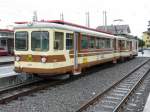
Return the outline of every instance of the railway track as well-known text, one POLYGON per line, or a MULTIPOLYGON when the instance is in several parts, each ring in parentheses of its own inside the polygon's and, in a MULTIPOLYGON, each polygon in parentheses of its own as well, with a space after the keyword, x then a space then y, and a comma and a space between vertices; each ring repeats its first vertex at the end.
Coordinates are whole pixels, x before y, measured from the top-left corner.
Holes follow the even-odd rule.
POLYGON ((59 81, 53 81, 51 82, 47 80, 40 79, 38 80, 31 81, 24 83, 13 86, 8 87, 3 89, 0 89, 0 104, 2 104, 18 98, 18 97, 27 95, 31 93, 36 91, 41 90, 50 86, 55 85, 61 82, 59 81))
POLYGON ((95 95, 94 97, 87 101, 82 105, 78 108, 76 112, 80 112, 85 111, 92 112, 96 111, 105 112, 116 112, 121 111, 122 108, 124 104, 125 104, 132 93, 139 85, 144 79, 149 72, 150 70, 149 65, 150 67, 150 60, 148 60, 143 63, 135 68, 135 69, 130 71, 127 75, 118 82, 117 82, 109 88, 102 93, 100 94, 95 95))
POLYGON ((19 83, 17 84, 11 85, 6 87, 0 88, 0 95, 9 91, 17 89, 22 87, 25 86, 29 85, 40 82, 41 81, 43 81, 43 79, 35 79, 28 81, 19 83))
POLYGON ((16 85, 7 87, 7 88, 0 89, 0 104, 8 103, 9 102, 18 98, 19 97, 28 95, 37 91, 45 89, 49 87, 60 85, 62 85, 78 79, 79 78, 81 77, 73 77, 69 79, 50 79, 52 80, 37 79, 32 81, 24 82, 20 84, 20 83, 16 85))

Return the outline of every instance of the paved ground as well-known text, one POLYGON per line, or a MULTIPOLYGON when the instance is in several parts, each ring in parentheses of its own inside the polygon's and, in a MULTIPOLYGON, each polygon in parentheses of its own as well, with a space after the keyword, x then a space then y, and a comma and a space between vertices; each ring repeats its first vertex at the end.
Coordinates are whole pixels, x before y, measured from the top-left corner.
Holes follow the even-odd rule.
POLYGON ((8 65, 6 66, 0 66, 0 78, 5 77, 16 75, 18 74, 13 71, 14 66, 12 65, 8 65))

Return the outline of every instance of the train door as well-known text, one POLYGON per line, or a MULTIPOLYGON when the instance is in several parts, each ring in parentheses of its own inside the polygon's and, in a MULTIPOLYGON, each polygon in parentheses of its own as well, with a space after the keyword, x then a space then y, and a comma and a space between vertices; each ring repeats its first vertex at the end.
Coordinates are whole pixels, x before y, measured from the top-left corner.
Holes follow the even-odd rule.
POLYGON ((116 52, 117 48, 117 40, 115 39, 114 38, 113 43, 114 52, 116 52))
POLYGON ((112 48, 114 48, 113 53, 113 63, 117 63, 116 52, 117 54, 117 41, 115 37, 112 41, 113 41, 113 45, 112 48))
POLYGON ((130 41, 130 51, 132 51, 132 41, 130 41))
POLYGON ((138 40, 136 38, 136 52, 138 52, 138 40))
POLYGON ((79 65, 78 57, 78 53, 79 47, 78 48, 79 42, 80 33, 76 32, 74 34, 74 51, 73 49, 74 53, 74 73, 72 74, 77 75, 81 73, 81 71, 79 65))
POLYGON ((121 47, 121 40, 118 40, 118 50, 120 53, 121 47))

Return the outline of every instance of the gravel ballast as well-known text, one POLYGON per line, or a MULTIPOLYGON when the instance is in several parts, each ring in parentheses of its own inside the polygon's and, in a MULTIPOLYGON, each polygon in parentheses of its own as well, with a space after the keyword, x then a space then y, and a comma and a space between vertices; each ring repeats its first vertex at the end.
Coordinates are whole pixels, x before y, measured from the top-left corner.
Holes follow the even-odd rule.
MULTIPOLYGON (((94 72, 84 77, 79 78, 79 79, 63 85, 59 85, 54 87, 49 87, 48 89, 40 91, 29 96, 21 97, 17 100, 15 100, 7 104, 0 105, 0 112, 75 112, 76 109, 86 101, 90 98, 91 98, 95 95, 102 92, 116 82, 126 75, 129 71, 149 58, 135 58, 135 59, 125 62, 126 63, 117 64, 113 66, 102 69, 96 72, 94 72)), ((96 68, 98 69, 102 66, 100 66, 96 68)))

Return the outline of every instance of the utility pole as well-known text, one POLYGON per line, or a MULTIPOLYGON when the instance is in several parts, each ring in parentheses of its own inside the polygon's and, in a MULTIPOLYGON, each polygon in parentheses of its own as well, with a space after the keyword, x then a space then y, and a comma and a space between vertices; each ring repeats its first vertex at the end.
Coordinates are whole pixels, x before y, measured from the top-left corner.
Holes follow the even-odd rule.
POLYGON ((86 12, 86 26, 89 27, 90 27, 90 19, 89 12, 86 12))
POLYGON ((33 22, 37 22, 38 21, 37 12, 38 11, 34 11, 33 14, 33 19, 32 17, 33 21, 33 22))
POLYGON ((60 13, 60 20, 63 20, 64 22, 64 17, 63 13, 60 13))
POLYGON ((105 11, 103 11, 103 22, 104 30, 107 31, 107 12, 105 11))

